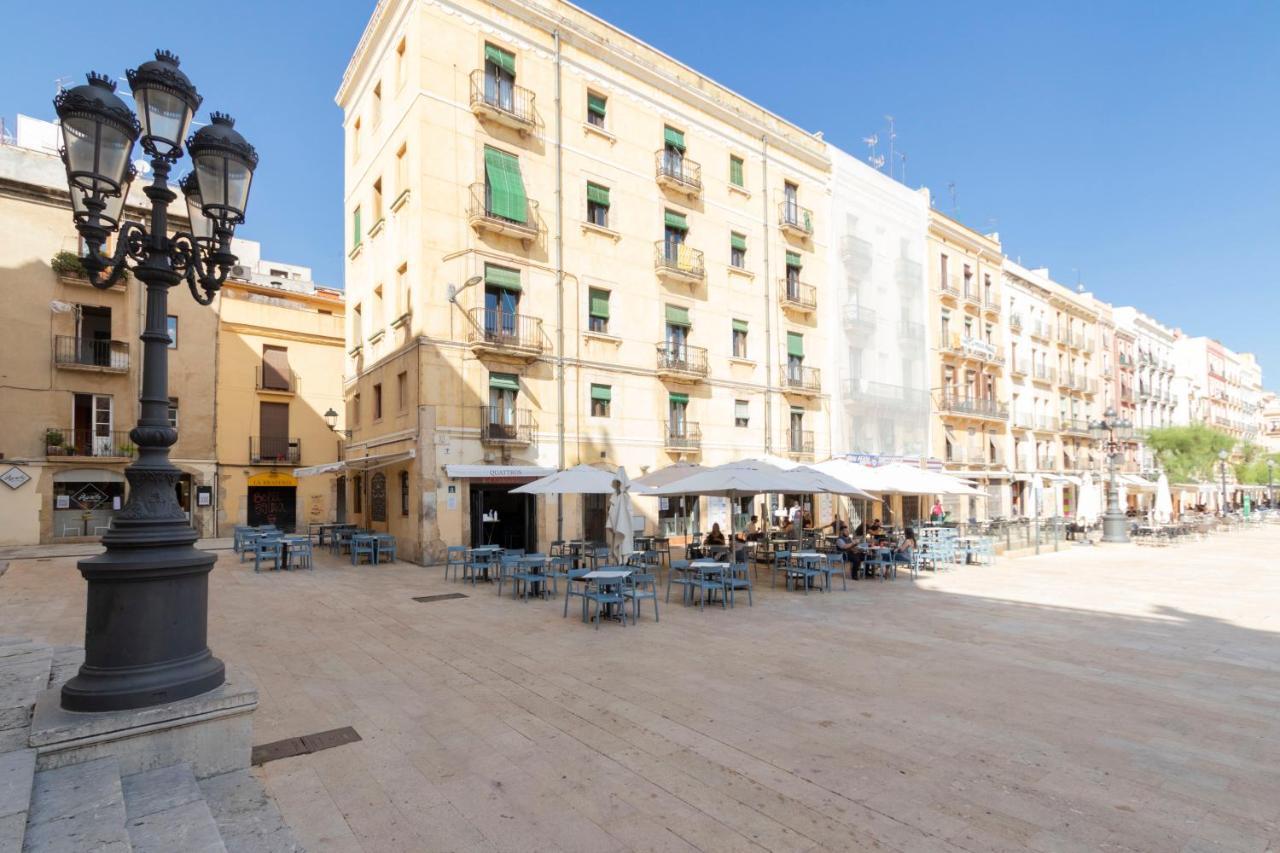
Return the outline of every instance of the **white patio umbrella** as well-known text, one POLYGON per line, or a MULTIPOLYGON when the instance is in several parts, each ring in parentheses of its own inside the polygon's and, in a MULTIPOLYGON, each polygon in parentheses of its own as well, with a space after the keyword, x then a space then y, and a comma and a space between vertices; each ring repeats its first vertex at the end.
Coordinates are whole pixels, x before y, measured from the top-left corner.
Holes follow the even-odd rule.
POLYGON ((1171 520, 1173 512, 1172 500, 1168 480, 1165 473, 1162 471, 1157 482, 1154 510, 1155 517, 1158 522, 1167 523, 1171 520))
POLYGON ((881 492, 881 480, 877 474, 877 469, 872 467, 858 464, 845 459, 833 458, 810 467, 816 470, 834 477, 848 484, 867 492, 881 492))
POLYGON ((879 491, 883 493, 957 495, 987 497, 986 492, 965 483, 958 478, 947 474, 926 470, 900 463, 893 463, 874 469, 879 480, 879 491))
POLYGON ((606 531, 609 536, 611 558, 615 564, 620 564, 634 549, 634 513, 630 493, 631 484, 624 468, 619 466, 611 482, 612 496, 607 510, 606 531))
POLYGON ((613 482, 617 475, 615 471, 603 469, 583 464, 547 476, 512 489, 511 493, 526 494, 614 494, 613 482))
POLYGON ((1101 510, 1101 503, 1096 482, 1091 473, 1086 472, 1083 476, 1079 490, 1079 497, 1077 511, 1077 520, 1083 524, 1095 524, 1101 510))
POLYGON ((634 493, 645 493, 653 487, 664 486, 682 479, 703 469, 703 466, 696 463, 681 461, 649 472, 633 480, 632 485, 634 493))

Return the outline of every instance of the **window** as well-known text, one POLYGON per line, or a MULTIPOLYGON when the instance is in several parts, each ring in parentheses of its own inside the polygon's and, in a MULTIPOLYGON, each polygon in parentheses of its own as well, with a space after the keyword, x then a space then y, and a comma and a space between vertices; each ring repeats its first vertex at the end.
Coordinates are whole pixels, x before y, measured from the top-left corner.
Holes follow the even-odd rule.
POLYGON ((485 304, 484 328, 487 336, 516 338, 519 332, 517 321, 519 302, 522 290, 519 271, 517 270, 486 263, 484 268, 485 288, 484 294, 485 304))
MULTIPOLYGON (((489 399, 488 422, 491 431, 495 427, 515 427, 517 423, 516 410, 519 387, 519 377, 515 374, 490 372, 489 377, 489 399)), ((497 434, 506 434, 504 430, 497 434)))
POLYGON ((485 172, 485 215, 521 224, 528 221, 528 203, 517 156, 486 146, 484 150, 485 172))
POLYGON ((589 291, 589 308, 588 327, 590 331, 604 334, 608 333, 609 309, 610 292, 603 290, 592 288, 589 291))
POLYGON ((688 336, 691 326, 688 308, 674 305, 665 305, 666 331, 666 359, 675 362, 684 362, 688 356, 688 336))
POLYGON ((944 289, 949 286, 948 275, 948 257, 945 253, 940 256, 940 269, 941 285, 944 289))
POLYGON ((747 322, 742 320, 734 319, 732 322, 732 351, 735 358, 745 359, 748 358, 748 342, 747 338, 748 326, 747 322))
POLYGON ((353 161, 357 160, 360 154, 361 140, 361 120, 358 116, 353 123, 351 148, 353 161))
POLYGON ((666 263, 681 266, 681 262, 689 262, 682 247, 684 243, 688 229, 686 215, 667 209, 664 213, 664 259, 666 263))
POLYGON ((361 210, 360 206, 356 206, 352 213, 352 245, 353 249, 359 246, 362 240, 361 215, 361 210))
POLYGON ((802 264, 802 258, 798 252, 786 251, 785 256, 785 280, 788 299, 799 299, 800 279, 802 264))
POLYGON ((406 64, 406 38, 401 38, 396 46, 395 71, 396 84, 398 89, 404 85, 407 79, 406 64))
POLYGON ((354 427, 360 426, 361 404, 361 395, 357 393, 352 396, 350 424, 354 427))
POLYGON ((372 209, 373 221, 375 225, 383 219, 382 206, 383 199, 382 184, 382 179, 380 177, 374 181, 372 191, 372 209))
POLYGON ((288 359, 288 351, 286 347, 264 345, 262 349, 261 375, 260 388, 266 390, 289 391, 292 385, 291 381, 292 377, 288 359))
POLYGON ((790 182, 784 182, 784 222, 789 225, 799 225, 801 220, 798 202, 798 186, 790 182))
POLYGON ((587 96, 587 107, 586 122, 591 125, 603 128, 605 124, 606 108, 607 100, 605 96, 588 91, 587 96))
POLYGON ((949 334, 950 312, 944 309, 941 313, 940 334, 940 339, 944 347, 949 346, 949 334))
POLYGON ((363 476, 357 475, 352 479, 353 489, 353 511, 357 514, 363 513, 363 476))
POLYGON ((396 277, 396 289, 398 300, 398 308, 400 316, 411 313, 412 307, 410 289, 408 284, 407 271, 407 263, 403 263, 397 268, 396 277))
POLYGON ((745 236, 736 232, 732 232, 730 242, 730 265, 735 268, 740 269, 744 269, 746 265, 745 261, 745 257, 747 245, 745 236))
POLYGON ((168 397, 168 422, 170 427, 174 429, 178 429, 178 398, 174 397, 168 397))
POLYGON ((611 385, 592 384, 590 387, 591 407, 591 416, 594 417, 606 418, 610 416, 611 392, 611 385))
POLYGON ((747 428, 749 425, 749 403, 745 400, 735 400, 735 427, 742 428, 747 428))
POLYGON ((400 496, 401 504, 401 515, 407 517, 409 514, 409 475, 407 471, 401 471, 399 474, 400 496))
POLYGON ((167 315, 166 320, 166 327, 169 338, 169 349, 178 349, 178 318, 174 315, 167 315))
POLYGON ((787 361, 788 377, 793 381, 799 382, 803 381, 803 371, 804 353, 803 334, 794 332, 787 332, 787 361))
POLYGON ((380 81, 373 87, 372 100, 372 126, 376 129, 380 123, 382 107, 382 89, 380 81))
POLYGON ((402 144, 396 152, 395 168, 396 184, 396 190, 398 194, 402 194, 409 189, 409 183, 407 153, 407 144, 402 144))
POLYGON ((360 304, 356 304, 352 310, 352 340, 355 346, 360 346, 362 341, 363 325, 362 308, 360 304))
POLYGON ((380 382, 373 385, 373 418, 375 422, 382 419, 382 386, 380 382))
POLYGON ((594 183, 588 182, 586 186, 587 198, 587 219, 589 223, 604 228, 608 228, 608 216, 610 204, 609 188, 594 183))
POLYGON ((729 162, 729 180, 731 185, 742 188, 745 188, 744 173, 744 159, 735 155, 730 155, 729 162))
POLYGON ((485 43, 485 101, 489 104, 509 112, 514 111, 515 55, 511 52, 490 43, 485 43))
POLYGON ((684 180, 683 165, 683 158, 685 150, 684 132, 667 126, 664 130, 664 144, 662 164, 662 175, 671 176, 679 180, 684 180))
POLYGON ((371 320, 372 326, 375 332, 380 331, 384 322, 384 308, 383 289, 382 285, 377 285, 373 291, 373 298, 371 316, 371 320))

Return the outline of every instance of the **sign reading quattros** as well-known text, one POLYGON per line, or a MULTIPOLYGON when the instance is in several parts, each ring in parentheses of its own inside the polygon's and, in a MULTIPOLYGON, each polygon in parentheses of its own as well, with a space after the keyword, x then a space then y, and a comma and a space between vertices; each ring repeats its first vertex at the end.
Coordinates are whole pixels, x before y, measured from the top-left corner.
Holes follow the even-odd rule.
POLYGON ((283 472, 271 471, 253 475, 248 478, 247 485, 253 487, 295 487, 299 484, 293 475, 283 472))

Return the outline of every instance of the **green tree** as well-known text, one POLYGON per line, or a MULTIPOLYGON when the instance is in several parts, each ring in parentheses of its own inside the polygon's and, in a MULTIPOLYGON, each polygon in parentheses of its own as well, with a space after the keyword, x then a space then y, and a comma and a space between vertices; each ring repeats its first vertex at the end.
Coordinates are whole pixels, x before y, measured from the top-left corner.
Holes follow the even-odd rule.
POLYGON ((1234 467, 1236 478, 1239 483, 1246 484, 1265 485, 1268 481, 1269 472, 1267 462, 1272 460, 1280 467, 1280 454, 1266 454, 1264 448, 1252 443, 1244 443, 1238 450, 1240 460, 1234 467))
POLYGON ((1201 424, 1154 429, 1148 432, 1145 439, 1148 446, 1155 452, 1160 463, 1172 482, 1188 482, 1213 479, 1218 461, 1218 453, 1223 450, 1230 452, 1235 444, 1231 436, 1201 424))

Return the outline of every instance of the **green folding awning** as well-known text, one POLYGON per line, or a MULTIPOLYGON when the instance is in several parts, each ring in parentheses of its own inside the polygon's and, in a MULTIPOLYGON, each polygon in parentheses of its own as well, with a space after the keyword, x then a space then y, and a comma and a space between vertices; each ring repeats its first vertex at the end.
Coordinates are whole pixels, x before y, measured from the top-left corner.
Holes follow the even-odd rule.
POLYGON ((732 327, 734 331, 748 332, 748 322, 743 320, 734 319, 732 322, 732 327))
POLYGON ((611 386, 606 385, 592 384, 590 389, 591 399, 607 402, 611 400, 611 386))
POLYGON ((591 289, 589 292, 589 316, 605 319, 609 319, 609 293, 601 290, 591 289))
POLYGON ((667 209, 664 213, 664 222, 667 227, 682 231, 688 231, 687 219, 685 215, 667 209))
POLYGON ((787 332, 787 351, 789 356, 804 357, 803 335, 799 333, 791 332, 787 332))
POLYGON ((740 187, 744 185, 744 164, 742 159, 731 155, 730 162, 730 182, 734 185, 740 187))
POLYGON ((744 235, 736 233, 731 233, 731 248, 745 251, 747 247, 746 238, 744 235))
POLYGON ((484 279, 486 284, 507 290, 519 292, 522 288, 520 272, 514 269, 499 266, 494 264, 486 263, 484 269, 484 279))
POLYGON ((786 251, 785 262, 787 267, 800 268, 802 267, 802 263, 800 254, 792 251, 786 251))
POLYGON ((689 399, 687 394, 683 393, 676 393, 674 392, 669 394, 669 402, 673 404, 687 405, 689 399))
POLYGON ((587 186, 587 196, 588 200, 597 204, 608 207, 610 203, 610 192, 608 188, 588 181, 587 186))
POLYGON ((587 100, 588 111, 592 113, 603 117, 606 113, 606 98, 592 93, 588 93, 587 100))
POLYGON ((668 126, 664 128, 664 141, 666 145, 674 148, 681 152, 685 151, 685 146, 684 133, 668 126))
POLYGON ((490 373, 490 379, 489 384, 490 388, 495 388, 505 390, 519 391, 518 377, 516 374, 498 373, 490 373))
POLYGON ((514 156, 487 146, 484 151, 486 176, 489 192, 489 212, 497 216, 519 223, 525 223, 527 219, 527 199, 520 171, 518 159, 514 156))
POLYGON ((671 305, 667 305, 665 310, 666 322, 671 325, 683 326, 687 327, 691 326, 688 309, 683 307, 671 305))
POLYGON ((485 55, 486 61, 490 62, 497 66, 509 74, 515 76, 515 55, 512 53, 494 45, 486 43, 485 48, 485 55))

